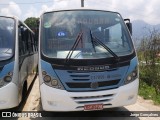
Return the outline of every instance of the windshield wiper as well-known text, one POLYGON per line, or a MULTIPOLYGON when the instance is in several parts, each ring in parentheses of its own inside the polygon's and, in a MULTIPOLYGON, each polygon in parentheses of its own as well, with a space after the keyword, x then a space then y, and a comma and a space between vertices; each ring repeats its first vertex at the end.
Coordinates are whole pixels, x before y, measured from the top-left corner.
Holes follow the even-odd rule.
POLYGON ((104 48, 115 58, 118 63, 119 61, 119 57, 107 46, 102 42, 101 43, 101 39, 100 41, 97 37, 93 36, 91 29, 90 31, 91 41, 94 49, 96 52, 95 47, 95 43, 98 44, 104 48))
POLYGON ((84 32, 80 32, 77 37, 73 45, 69 51, 65 59, 65 63, 67 63, 70 59, 74 51, 78 45, 81 39, 82 39, 83 33, 84 32))
POLYGON ((96 53, 95 45, 94 40, 91 29, 90 31, 90 34, 92 45, 93 48, 95 53, 96 53))

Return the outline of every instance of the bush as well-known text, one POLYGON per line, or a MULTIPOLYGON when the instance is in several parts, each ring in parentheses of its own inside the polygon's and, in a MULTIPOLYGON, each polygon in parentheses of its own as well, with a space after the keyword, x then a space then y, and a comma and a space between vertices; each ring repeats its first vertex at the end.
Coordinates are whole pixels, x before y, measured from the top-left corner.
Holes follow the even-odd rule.
POLYGON ((144 99, 151 99, 155 102, 153 103, 159 105, 160 103, 160 95, 157 95, 156 91, 154 87, 150 86, 145 82, 141 80, 140 79, 139 93, 140 96, 143 96, 144 99))
POLYGON ((160 78, 159 74, 160 68, 159 70, 159 65, 155 66, 141 66, 139 67, 140 71, 140 80, 144 82, 150 86, 153 86, 155 89, 157 95, 160 94, 160 78))
POLYGON ((157 30, 153 29, 155 30, 150 30, 149 34, 150 32, 149 36, 143 38, 141 45, 138 51, 138 55, 140 63, 139 70, 140 68, 140 80, 144 82, 148 85, 155 88, 156 93, 157 95, 160 94, 160 61, 160 57, 156 56, 160 53, 160 34, 157 30))

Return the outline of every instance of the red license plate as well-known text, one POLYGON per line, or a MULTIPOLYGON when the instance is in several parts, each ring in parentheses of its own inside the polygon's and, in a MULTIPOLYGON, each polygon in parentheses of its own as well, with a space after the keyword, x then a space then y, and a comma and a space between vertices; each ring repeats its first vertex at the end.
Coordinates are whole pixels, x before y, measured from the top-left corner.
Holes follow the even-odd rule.
POLYGON ((84 106, 84 110, 88 111, 91 110, 103 110, 103 104, 89 104, 91 105, 86 105, 84 106))

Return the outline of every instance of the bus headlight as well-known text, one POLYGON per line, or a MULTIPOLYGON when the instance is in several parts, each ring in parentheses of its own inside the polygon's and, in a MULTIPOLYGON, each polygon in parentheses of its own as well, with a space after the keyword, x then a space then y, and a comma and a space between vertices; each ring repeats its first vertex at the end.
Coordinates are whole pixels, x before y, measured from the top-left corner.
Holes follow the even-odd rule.
POLYGON ((132 80, 132 76, 130 75, 127 76, 127 81, 131 81, 132 80))
POLYGON ((12 81, 13 72, 9 72, 8 74, 1 79, 0 80, 0 87, 2 87, 12 81))
POLYGON ((47 71, 42 71, 42 73, 43 79, 45 84, 51 87, 53 87, 59 89, 64 89, 64 88, 59 79, 55 77, 53 77, 46 72, 47 71))
POLYGON ((54 79, 51 81, 51 83, 53 86, 57 86, 58 84, 58 80, 54 79))
POLYGON ((5 82, 9 82, 13 79, 9 76, 5 76, 4 79, 5 82))
POLYGON ((137 70, 136 70, 132 72, 132 76, 137 78, 137 74, 138 74, 137 70))
POLYGON ((45 75, 47 76, 43 76, 45 77, 43 78, 45 82, 50 82, 51 81, 51 77, 49 75, 45 75))
POLYGON ((127 84, 135 80, 138 76, 138 68, 137 67, 126 77, 125 84, 127 84))

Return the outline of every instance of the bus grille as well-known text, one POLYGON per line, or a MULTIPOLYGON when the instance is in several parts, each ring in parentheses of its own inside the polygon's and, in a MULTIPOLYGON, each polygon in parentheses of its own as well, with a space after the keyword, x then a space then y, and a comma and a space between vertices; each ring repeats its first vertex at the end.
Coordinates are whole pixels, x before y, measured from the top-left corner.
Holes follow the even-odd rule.
POLYGON ((100 103, 109 104, 110 102, 113 98, 113 96, 116 94, 108 94, 106 95, 89 96, 77 97, 72 97, 73 100, 77 103, 81 105, 86 104, 93 104, 97 103, 95 104, 100 103))
MULTIPOLYGON (((90 85, 91 87, 91 82, 68 82, 65 84, 67 84, 69 88, 91 88, 90 85)), ((98 83, 98 87, 104 87, 113 85, 117 85, 119 83, 120 79, 116 80, 106 81, 96 82, 98 83)))
POLYGON ((80 91, 78 92, 85 91, 106 90, 110 89, 114 89, 118 88, 118 85, 121 79, 120 77, 118 78, 108 78, 110 79, 105 78, 101 78, 96 80, 97 79, 92 79, 92 76, 96 76, 94 75, 96 74, 98 77, 99 73, 92 73, 87 72, 71 71, 66 71, 69 73, 69 77, 70 79, 65 81, 65 85, 68 87, 66 87, 68 91, 80 91))

